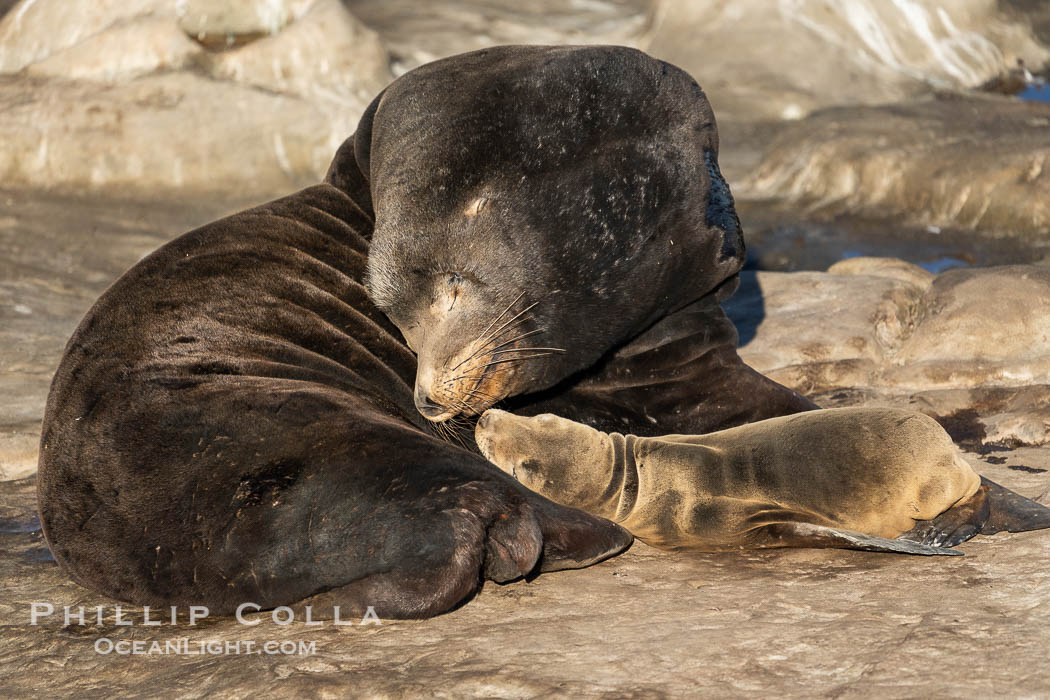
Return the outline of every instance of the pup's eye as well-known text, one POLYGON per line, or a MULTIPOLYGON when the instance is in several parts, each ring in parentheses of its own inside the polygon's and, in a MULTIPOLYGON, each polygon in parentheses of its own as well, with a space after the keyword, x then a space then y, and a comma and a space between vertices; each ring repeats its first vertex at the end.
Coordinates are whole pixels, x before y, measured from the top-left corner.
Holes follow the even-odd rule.
POLYGON ((449 273, 447 277, 447 284, 451 286, 455 286, 459 285, 463 282, 463 278, 460 274, 456 273, 449 273))

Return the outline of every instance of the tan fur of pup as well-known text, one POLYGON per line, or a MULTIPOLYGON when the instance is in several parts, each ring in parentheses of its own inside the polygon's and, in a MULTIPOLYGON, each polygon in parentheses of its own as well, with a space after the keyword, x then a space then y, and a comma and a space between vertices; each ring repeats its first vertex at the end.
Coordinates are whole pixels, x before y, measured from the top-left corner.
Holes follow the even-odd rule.
POLYGON ((620 523, 646 543, 663 548, 705 551, 778 546, 851 546, 852 532, 890 540, 972 498, 981 486, 980 476, 965 462, 945 430, 930 417, 911 411, 886 408, 848 408, 814 411, 770 419, 706 435, 672 435, 650 438, 610 434, 549 414, 528 418, 494 410, 487 411, 476 427, 477 444, 488 459, 533 490, 561 504, 573 506, 620 523))

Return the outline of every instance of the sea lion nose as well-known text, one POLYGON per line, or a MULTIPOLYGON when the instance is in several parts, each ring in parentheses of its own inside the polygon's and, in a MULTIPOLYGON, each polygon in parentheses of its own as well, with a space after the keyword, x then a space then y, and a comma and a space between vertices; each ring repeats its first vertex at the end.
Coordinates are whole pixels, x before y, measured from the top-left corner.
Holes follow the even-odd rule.
POLYGON ((424 392, 416 391, 414 398, 414 402, 416 407, 423 416, 429 419, 433 419, 447 412, 448 409, 436 403, 424 392))

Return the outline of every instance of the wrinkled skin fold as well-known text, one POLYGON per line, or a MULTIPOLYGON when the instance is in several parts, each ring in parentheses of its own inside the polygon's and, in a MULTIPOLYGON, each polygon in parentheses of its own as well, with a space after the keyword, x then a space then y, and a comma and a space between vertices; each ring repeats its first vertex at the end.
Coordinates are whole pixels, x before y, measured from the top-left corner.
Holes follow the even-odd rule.
POLYGON ((735 332, 716 302, 732 291, 743 254, 731 198, 717 171, 717 142, 707 100, 687 75, 636 52, 616 47, 507 47, 447 59, 402 76, 378 98, 337 153, 324 183, 191 231, 139 262, 100 297, 71 338, 55 376, 44 419, 38 482, 41 522, 58 564, 75 581, 117 599, 152 605, 209 605, 213 614, 228 613, 245 601, 265 607, 301 602, 320 618, 339 605, 343 616, 372 607, 382 617, 426 617, 460 606, 487 579, 507 581, 538 571, 586 566, 625 549, 632 538, 621 526, 536 495, 478 455, 468 432, 462 446, 439 435, 420 402, 416 349, 432 373, 459 351, 450 339, 471 336, 527 290, 538 302, 532 321, 565 348, 472 391, 498 389, 523 412, 554 409, 588 423, 622 429, 697 432, 811 408, 813 404, 745 367, 735 353, 735 332), (568 131, 591 154, 575 168, 559 167, 561 148, 534 148, 568 131), (636 187, 643 154, 661 211, 641 207, 636 187), (586 189, 593 200, 615 194, 613 207, 572 208, 586 189), (657 133, 654 124, 681 113, 674 135, 657 133), (420 331, 421 310, 436 306, 431 330, 420 331), (461 269, 464 252, 474 250, 479 269, 461 269), (644 103, 660 107, 647 121, 644 103), (602 241, 595 257, 580 257, 602 241))

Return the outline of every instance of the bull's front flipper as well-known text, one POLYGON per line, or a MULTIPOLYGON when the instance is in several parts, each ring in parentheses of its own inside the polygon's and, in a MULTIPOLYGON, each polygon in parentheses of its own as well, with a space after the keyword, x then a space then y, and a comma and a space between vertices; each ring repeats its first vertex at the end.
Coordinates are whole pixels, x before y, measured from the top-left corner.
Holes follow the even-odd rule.
POLYGON ((485 579, 503 583, 549 571, 586 567, 626 550, 634 538, 618 525, 577 510, 560 506, 523 489, 500 489, 496 483, 481 483, 463 488, 456 505, 441 512, 441 519, 424 529, 431 534, 418 556, 404 556, 390 561, 389 567, 305 598, 292 607, 297 611, 309 607, 312 619, 360 618, 370 610, 381 618, 424 618, 451 611, 470 601, 479 592, 485 579))

